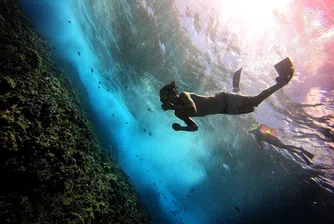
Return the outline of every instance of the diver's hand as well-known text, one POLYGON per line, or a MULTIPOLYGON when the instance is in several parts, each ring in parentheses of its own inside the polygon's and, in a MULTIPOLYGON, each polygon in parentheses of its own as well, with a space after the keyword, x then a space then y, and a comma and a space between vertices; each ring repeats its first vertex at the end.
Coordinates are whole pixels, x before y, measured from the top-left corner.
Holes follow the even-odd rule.
POLYGON ((173 108, 172 104, 168 102, 167 103, 163 103, 161 106, 161 107, 164 111, 168 110, 172 110, 173 108))
POLYGON ((176 131, 180 131, 182 128, 182 126, 177 123, 173 123, 172 128, 176 131))

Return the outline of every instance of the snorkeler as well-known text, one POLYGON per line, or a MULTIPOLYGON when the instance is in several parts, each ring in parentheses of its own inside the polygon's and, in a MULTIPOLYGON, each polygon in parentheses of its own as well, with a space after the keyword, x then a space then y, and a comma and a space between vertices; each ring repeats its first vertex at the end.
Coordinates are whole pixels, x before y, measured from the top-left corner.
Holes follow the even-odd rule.
MULTIPOLYGON (((160 100, 163 104, 161 106, 164 111, 173 110, 176 117, 182 120, 186 123, 186 126, 182 126, 176 122, 171 127, 176 131, 198 131, 198 126, 191 117, 203 117, 208 115, 221 114, 226 114, 235 115, 249 113, 253 112, 260 103, 282 87, 288 84, 293 76, 294 72, 293 64, 289 58, 286 58, 274 66, 279 75, 276 79, 276 84, 266 89, 256 96, 245 96, 240 94, 234 93, 220 92, 213 96, 204 96, 189 92, 184 92, 178 93, 175 81, 174 81, 160 89, 160 100)), ((241 69, 234 73, 233 82, 233 91, 238 93, 239 87, 239 78, 240 80, 241 69)))
POLYGON ((257 123, 253 124, 252 124, 250 128, 249 133, 253 134, 259 146, 262 148, 262 142, 266 142, 270 144, 280 148, 285 149, 293 153, 299 154, 303 159, 307 165, 312 165, 312 163, 308 160, 311 159, 311 161, 314 157, 314 155, 301 147, 299 147, 292 145, 287 145, 282 142, 278 137, 278 132, 274 129, 267 126, 263 124, 257 123))

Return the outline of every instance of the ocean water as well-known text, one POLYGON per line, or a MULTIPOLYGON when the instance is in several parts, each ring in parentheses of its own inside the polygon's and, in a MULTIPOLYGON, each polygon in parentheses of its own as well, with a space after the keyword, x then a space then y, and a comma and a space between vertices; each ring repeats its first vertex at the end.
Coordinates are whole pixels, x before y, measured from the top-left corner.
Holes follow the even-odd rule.
POLYGON ((81 81, 89 100, 91 119, 102 142, 118 160, 157 223, 213 224, 224 223, 276 223, 311 222, 332 223, 334 203, 334 111, 334 22, 333 18, 334 6, 332 1, 283 0, 279 1, 213 0, 202 1, 186 0, 20 0, 31 22, 53 47, 53 58, 65 72, 81 81), (160 88, 174 79, 180 91, 188 91, 210 96, 220 91, 232 91, 232 75, 239 68, 243 68, 240 84, 241 94, 254 95, 274 84, 277 76, 273 65, 288 56, 293 60, 296 72, 290 83, 260 104, 253 113, 242 115, 216 115, 195 119, 200 129, 196 132, 175 132, 170 125, 175 122, 181 123, 172 113, 161 110, 159 95, 160 88), (247 132, 253 122, 259 122, 276 129, 280 138, 284 143, 302 147, 316 156, 308 166, 300 156, 267 144, 260 148, 252 135, 247 132))

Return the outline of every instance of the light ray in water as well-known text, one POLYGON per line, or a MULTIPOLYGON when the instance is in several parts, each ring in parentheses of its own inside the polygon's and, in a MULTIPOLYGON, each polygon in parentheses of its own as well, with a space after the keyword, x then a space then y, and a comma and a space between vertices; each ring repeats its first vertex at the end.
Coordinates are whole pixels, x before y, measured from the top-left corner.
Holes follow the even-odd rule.
MULTIPOLYGON (((98 124, 108 136, 108 141, 117 148, 120 163, 141 195, 150 195, 156 199, 149 205, 150 211, 169 223, 205 224, 216 223, 235 223, 241 220, 248 221, 267 214, 266 221, 271 220, 271 215, 283 222, 290 219, 277 215, 279 208, 293 202, 296 208, 309 209, 310 199, 303 196, 305 189, 318 189, 313 185, 300 184, 309 181, 308 173, 292 158, 283 158, 284 150, 276 151, 269 147, 259 148, 248 132, 249 125, 258 118, 278 129, 284 142, 301 143, 290 137, 300 127, 317 132, 317 127, 309 127, 310 114, 328 115, 334 107, 306 108, 302 115, 293 105, 290 98, 295 92, 301 95, 299 102, 303 102, 309 89, 304 85, 297 89, 298 85, 311 77, 328 58, 318 57, 332 36, 331 29, 324 29, 322 21, 315 10, 303 10, 303 29, 311 27, 307 32, 297 32, 294 17, 287 12, 290 1, 168 1, 142 0, 132 4, 124 0, 70 0, 49 1, 45 0, 21 0, 33 23, 56 49, 55 56, 73 64, 87 90, 92 107, 98 119, 91 121, 98 124), (275 82, 276 73, 272 65, 291 54, 296 64, 297 74, 290 84, 259 106, 253 114, 238 116, 221 115, 196 119, 201 129, 196 133, 185 133, 172 131, 171 124, 178 121, 171 111, 162 112, 158 94, 160 88, 168 81, 177 80, 179 91, 212 92, 231 87, 231 71, 241 66, 245 68, 241 80, 242 92, 255 94, 275 82), (217 35, 207 32, 209 24, 218 24, 217 35), (202 30, 196 30, 194 23, 197 10, 202 30), (187 5, 191 12, 189 17, 186 12, 187 5), (301 199, 295 200, 294 194, 301 199)), ((325 94, 318 90, 317 101, 325 94)), ((326 200, 325 193, 320 200, 326 200)), ((323 136, 320 143, 324 145, 323 136)))

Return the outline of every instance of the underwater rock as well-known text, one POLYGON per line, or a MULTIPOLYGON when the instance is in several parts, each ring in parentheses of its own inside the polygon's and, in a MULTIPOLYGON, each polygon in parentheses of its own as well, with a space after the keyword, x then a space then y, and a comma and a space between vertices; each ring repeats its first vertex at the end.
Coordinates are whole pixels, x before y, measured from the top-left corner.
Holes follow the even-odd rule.
POLYGON ((0 95, 3 95, 13 90, 16 86, 16 84, 14 80, 8 77, 0 77, 0 95))
POLYGON ((29 24, 17 1, 0 0, 0 60, 1 64, 0 71, 0 175, 3 180, 0 185, 0 223, 105 223, 153 223, 147 212, 142 206, 136 193, 128 178, 108 152, 102 149, 81 107, 80 99, 67 76, 60 70, 50 58, 50 46, 29 24))

